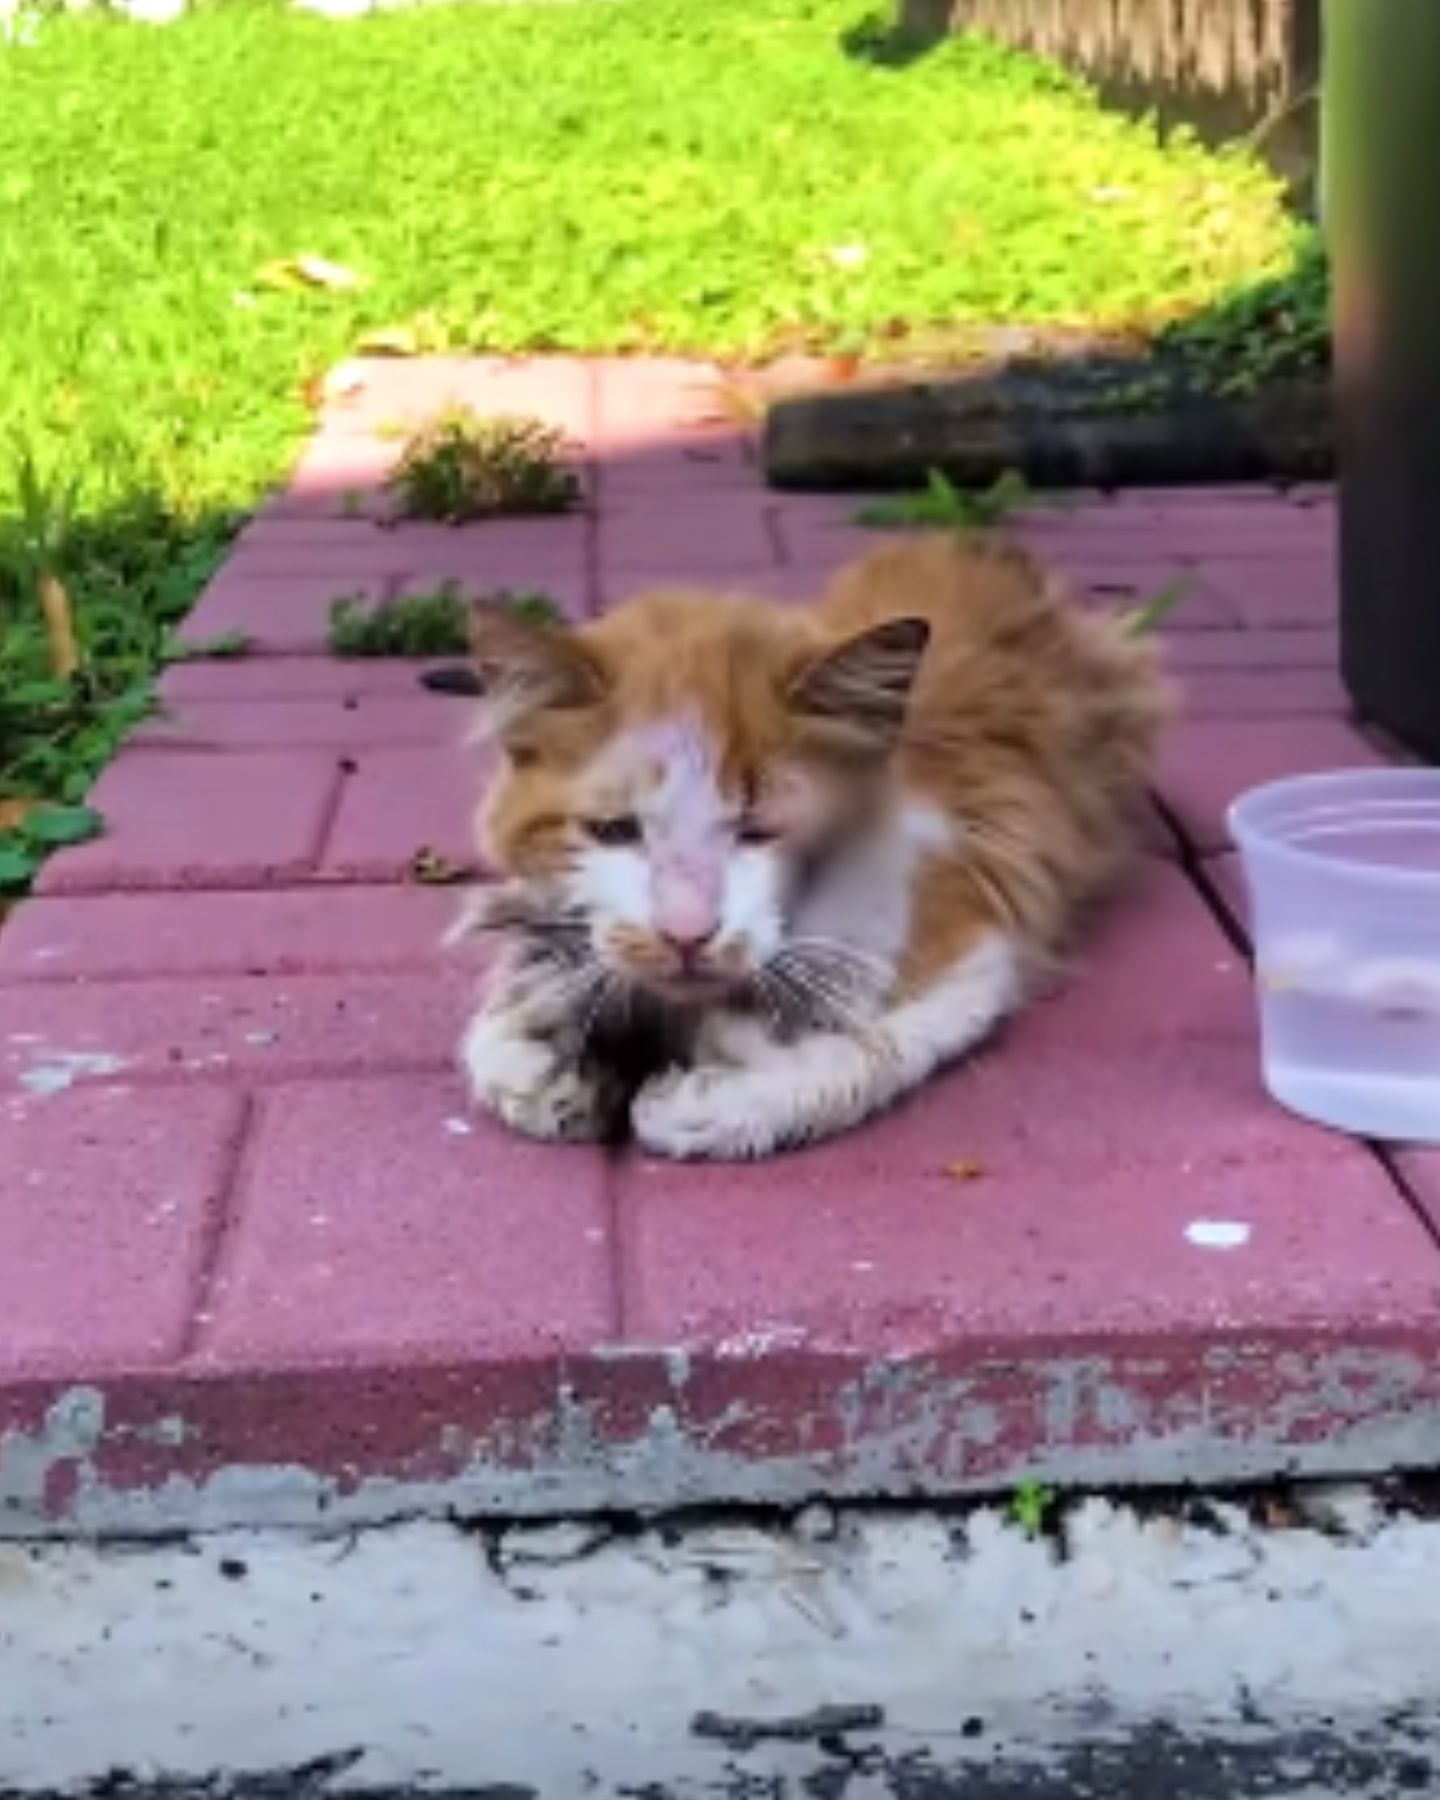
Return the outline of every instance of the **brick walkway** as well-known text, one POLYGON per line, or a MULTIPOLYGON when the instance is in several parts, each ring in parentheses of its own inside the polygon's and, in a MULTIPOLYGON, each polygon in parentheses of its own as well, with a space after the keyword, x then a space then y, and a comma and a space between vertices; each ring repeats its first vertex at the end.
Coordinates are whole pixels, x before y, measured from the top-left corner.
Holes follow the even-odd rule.
POLYGON ((61 856, 0 936, 0 1516, 140 1528, 223 1519, 303 1519, 454 1505, 532 1510, 998 1485, 1028 1473, 1091 1481, 1206 1479, 1432 1458, 1440 1416, 1440 1256, 1420 1217, 1440 1205, 1440 1161, 1418 1157, 1401 1167, 1284 1117, 1262 1098, 1222 811, 1250 781, 1375 756, 1347 723, 1334 671, 1332 507, 1328 495, 1142 494, 1037 516, 1027 533, 1092 590, 1144 597, 1184 566, 1195 579, 1172 636, 1191 706, 1167 753, 1151 857, 1062 996, 1024 1019, 1002 1048, 855 1137, 760 1169, 692 1168, 525 1145, 466 1115, 450 1054, 474 975, 436 950, 455 895, 403 880, 420 846, 463 859, 477 778, 463 704, 421 692, 412 666, 338 664, 324 653, 327 602, 340 590, 381 596, 440 579, 546 587, 579 617, 642 583, 682 575, 800 595, 873 537, 852 527, 853 501, 768 495, 699 371, 671 364, 374 364, 333 403, 288 492, 250 526, 190 621, 192 637, 244 630, 255 655, 171 671, 168 717, 145 728, 98 784, 107 837, 61 856), (376 426, 450 398, 545 414, 583 444, 592 511, 565 521, 382 531, 362 516, 396 447, 376 426), (1247 1226, 1243 1248, 1208 1250, 1186 1233, 1198 1220, 1247 1226), (963 1184, 945 1172, 961 1157, 985 1171, 963 1184))

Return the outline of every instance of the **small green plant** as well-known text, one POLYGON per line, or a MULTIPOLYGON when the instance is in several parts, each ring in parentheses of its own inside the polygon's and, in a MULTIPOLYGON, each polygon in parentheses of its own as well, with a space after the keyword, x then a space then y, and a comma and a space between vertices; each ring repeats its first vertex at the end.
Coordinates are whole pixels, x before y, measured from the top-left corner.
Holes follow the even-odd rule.
POLYGON ((1242 286, 1158 332, 1155 342, 1156 356, 1173 364, 1192 388, 1230 398, 1245 398, 1272 384, 1324 371, 1330 364, 1331 302, 1330 268, 1322 236, 1313 231, 1302 239, 1291 267, 1279 274, 1242 286))
POLYGON ((162 648, 162 660, 169 665, 194 662, 239 660, 249 656, 253 647, 252 639, 244 632, 234 631, 196 642, 186 642, 172 636, 162 648))
POLYGON ((1029 1538, 1036 1539, 1043 1535, 1058 1497, 1052 1488, 1032 1478, 1020 1481, 1011 1497, 1008 1510, 1011 1521, 1029 1538))
POLYGON ((1178 577, 1132 611, 1124 619, 1125 631, 1132 636, 1145 636, 1157 631, 1177 605, 1184 599, 1190 588, 1190 580, 1185 577, 1178 577))
MULTIPOLYGON (((436 590, 403 595, 380 605, 355 596, 338 598, 330 611, 329 644, 334 655, 351 658, 464 656, 469 650, 469 620, 471 604, 457 583, 445 583, 436 590)), ((536 591, 502 592, 494 597, 505 602, 516 615, 536 624, 550 624, 562 617, 560 607, 549 595, 536 591)))
POLYGON ((12 896, 25 890, 45 858, 52 850, 86 841, 100 834, 104 825, 98 814, 84 806, 38 806, 22 813, 15 824, 0 834, 0 894, 12 896))
POLYGON ((493 517, 564 512, 578 504, 580 484, 563 461, 563 434, 535 419, 504 416, 486 417, 459 405, 445 409, 411 437, 388 484, 403 517, 457 524, 493 517))
POLYGON ((515 593, 505 592, 498 596, 506 602, 511 613, 523 622, 538 626, 550 626, 562 623, 563 613, 557 602, 549 595, 539 591, 524 591, 515 593))
POLYGON ((975 493, 958 488, 940 470, 931 469, 924 488, 918 493, 873 502, 858 510, 855 523, 874 529, 918 529, 979 530, 992 528, 1033 501, 1032 493, 1022 475, 1014 471, 1003 472, 990 487, 975 493))

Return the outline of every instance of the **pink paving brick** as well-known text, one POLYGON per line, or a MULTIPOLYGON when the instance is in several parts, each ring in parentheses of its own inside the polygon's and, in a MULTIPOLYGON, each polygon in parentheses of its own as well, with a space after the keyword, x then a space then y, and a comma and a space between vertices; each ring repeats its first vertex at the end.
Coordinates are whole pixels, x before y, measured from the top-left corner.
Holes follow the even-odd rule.
POLYGON ((274 1082, 312 1075, 444 1068, 451 1065, 461 1026, 473 998, 474 976, 437 968, 425 973, 307 975, 20 984, 0 988, 0 1089, 21 1096, 64 1077, 78 1088, 102 1081, 236 1083, 274 1082))
POLYGON ((326 649, 331 608, 338 597, 352 596, 374 604, 386 592, 390 579, 339 555, 317 566, 247 576, 232 564, 222 568, 178 631, 182 643, 201 646, 208 640, 239 632, 255 652, 319 654, 326 649))
POLYGON ((158 686, 162 705, 176 705, 196 701, 219 701, 233 704, 277 700, 322 700, 335 702, 381 696, 415 698, 424 692, 419 681, 423 670, 455 659, 397 659, 341 658, 327 654, 285 656, 251 656, 237 659, 197 660, 181 663, 167 670, 158 686))
POLYGON ((111 1372, 173 1361, 184 1346, 195 1295, 231 1172, 242 1127, 242 1103, 233 1093, 141 1094, 111 1087, 69 1092, 62 1087, 0 1102, 0 1165, 6 1170, 0 1222, 0 1380, 56 1374, 92 1382, 111 1372))
POLYGON ((1314 629, 1238 629, 1171 633, 1166 641, 1168 666, 1181 673, 1230 670, 1249 674, 1274 669, 1336 672, 1339 664, 1338 634, 1322 627, 1314 629))
POLYGON ((348 432, 320 431, 305 445, 283 489, 263 509, 264 518, 370 519, 390 516, 395 505, 386 485, 400 459, 404 447, 398 440, 348 432))
POLYGON ((1023 1018, 1002 1044, 927 1089, 908 1106, 849 1138, 752 1170, 677 1170, 640 1158, 628 1165, 621 1188, 630 1277, 628 1320, 639 1336, 706 1344, 742 1358, 745 1344, 924 1352, 956 1340, 996 1343, 1021 1335, 1080 1340, 1300 1328, 1333 1317, 1422 1319, 1440 1283, 1440 1258, 1420 1238, 1406 1205, 1362 1149, 1287 1119, 1262 1094, 1248 977, 1239 957, 1179 876, 1151 866, 1084 951, 1068 990, 1023 1018), (1249 1228, 1243 1253, 1207 1252, 1186 1234, 1195 1220, 1227 1220, 1249 1228), (958 1159, 980 1166, 976 1179, 959 1181, 948 1170, 958 1159))
POLYGON ((812 562, 831 567, 882 546, 893 533, 860 525, 859 514, 878 497, 861 494, 837 495, 778 495, 772 509, 775 529, 785 560, 794 563, 812 562))
POLYGON ((1110 610, 1128 611, 1166 592, 1177 582, 1184 583, 1184 595, 1165 619, 1164 629, 1167 637, 1214 631, 1231 632, 1242 623, 1237 609, 1215 589, 1211 572, 1174 562, 1120 562, 1058 552, 1051 560, 1076 590, 1110 610))
POLYGON ((1260 1331, 1279 1334, 1346 1321, 1422 1324, 1440 1303, 1440 1259, 1403 1200, 1364 1150, 1291 1128, 1213 1084, 1186 1091, 1145 1082, 1143 1047, 1106 1085, 1088 1074, 1066 1104, 1067 1070, 1039 1071, 1033 1085, 1024 1060, 950 1083, 950 1106, 892 1141, 883 1164, 832 1145, 751 1171, 632 1163, 622 1175, 622 1227, 628 1246, 627 1320, 636 1336, 747 1355, 746 1345, 922 1357, 964 1343, 991 1355, 1019 1340, 1096 1344, 1205 1336, 1241 1345, 1260 1331), (1237 1222, 1249 1232, 1241 1250, 1207 1251, 1186 1235, 1197 1220, 1237 1222), (971 1182, 946 1176, 947 1162, 972 1157, 986 1172, 971 1182), (1153 1138, 1135 1126, 1154 1104, 1162 1130, 1153 1138), (1083 1134, 1066 1127, 1082 1104, 1087 1116, 1083 1134))
POLYGON ((594 376, 590 365, 576 359, 555 357, 507 360, 492 358, 436 358, 421 361, 354 358, 328 379, 324 423, 330 432, 390 436, 423 424, 439 410, 457 403, 487 415, 535 416, 582 443, 592 429, 594 376))
POLYGON ((297 879, 309 873, 318 857, 339 777, 336 758, 319 751, 253 751, 212 754, 200 751, 135 749, 124 751, 96 783, 90 802, 105 819, 105 835, 61 854, 45 865, 39 885, 43 893, 74 893, 121 889, 249 886, 297 879))
POLYGON ((828 577, 843 567, 867 558, 901 535, 895 532, 868 529, 852 523, 823 525, 798 529, 793 522, 780 521, 778 528, 785 561, 794 566, 810 566, 822 568, 828 577))
POLYGON ((1338 577, 1333 561, 1309 555, 1286 559, 1254 560, 1238 558, 1213 561, 1210 572, 1218 592, 1253 626, 1271 628, 1333 626, 1339 614, 1338 577))
POLYGON ((1157 786, 1162 799, 1179 823, 1191 844, 1202 853, 1220 852, 1229 842, 1224 818, 1231 803, 1250 787, 1289 776, 1373 765, 1384 760, 1363 736, 1346 724, 1329 719, 1299 718, 1292 720, 1184 721, 1170 732, 1164 746, 1157 786))
POLYGON ((598 555, 607 573, 650 568, 670 563, 687 568, 696 579, 721 576, 780 561, 764 495, 758 488, 755 492, 718 492, 670 504, 642 502, 616 505, 601 517, 598 533, 598 555))
POLYGON ((723 444, 735 438, 737 422, 725 405, 721 372, 712 366, 662 358, 604 359, 596 363, 596 424, 594 444, 598 456, 606 461, 683 445, 723 444))
POLYGON ((338 582, 331 593, 345 593, 351 577, 377 579, 392 584, 422 569, 442 569, 475 590, 502 584, 534 584, 546 578, 573 578, 582 565, 589 529, 583 513, 526 519, 500 519, 455 527, 425 523, 406 523, 386 528, 360 523, 317 526, 280 519, 260 519, 236 544, 226 572, 240 578, 312 573, 328 575, 338 582))
POLYGON ((1408 1188, 1415 1196, 1434 1229, 1440 1232, 1440 1149, 1416 1149, 1399 1152, 1396 1160, 1408 1188))
POLYGON ((338 809, 326 846, 321 874, 328 878, 352 881, 395 881, 405 874, 418 850, 434 850, 461 868, 469 866, 478 855, 473 822, 485 779, 484 755, 455 748, 374 750, 359 753, 345 780, 338 809))
POLYGON ((592 475, 602 505, 673 505, 694 494, 709 498, 717 493, 751 493, 759 490, 759 478, 739 429, 726 435, 707 436, 699 441, 638 446, 614 452, 595 462, 592 475))
POLYGON ((87 981, 185 976, 326 974, 354 970, 437 969, 441 939, 457 912, 459 899, 455 891, 411 885, 370 888, 312 887, 268 891, 125 894, 33 898, 15 910, 0 936, 0 983, 87 981))
POLYGON ((833 571, 826 566, 810 565, 795 567, 768 565, 698 575, 688 561, 677 557, 669 563, 613 570, 601 567, 597 603, 601 610, 653 588, 677 586, 701 586, 719 592, 748 594, 796 604, 811 603, 820 597, 833 571))
POLYGON ((1247 973, 1199 889, 1175 868, 1158 859, 1142 860, 1119 893, 1075 948, 1057 996, 1034 1007, 1012 1029, 1028 1041, 1060 1047, 1073 1039, 1093 1044, 1108 1033, 1251 1033, 1252 1014, 1247 973))
POLYGON ((1259 719, 1298 716, 1345 717, 1350 709, 1348 697, 1335 671, 1323 669, 1260 669, 1199 670, 1180 674, 1179 683, 1185 715, 1195 719, 1259 719))
POLYGON ((1234 851, 1210 859, 1205 866, 1207 876, 1229 913, 1241 929, 1248 929, 1249 898, 1239 856, 1234 851))
POLYGON ((215 1289, 212 1320, 201 1339, 204 1361, 266 1365, 335 1361, 389 1364, 460 1357, 502 1361, 584 1350, 615 1333, 605 1162, 596 1151, 537 1146, 467 1114, 458 1081, 400 1080, 292 1089, 264 1098, 215 1289))
POLYGON ((1192 501, 1183 505, 1141 503, 1124 500, 1079 507, 1060 506, 1027 513, 1019 524, 1024 536, 1038 548, 1059 547, 1121 559, 1167 553, 1183 561, 1215 563, 1218 569, 1236 560, 1255 561, 1283 560, 1333 551, 1334 525, 1281 502, 1266 504, 1251 500, 1227 505, 1192 501))
POLYGON ((408 745, 445 744, 459 740, 472 725, 472 709, 448 696, 424 693, 413 675, 411 693, 304 699, 195 700, 167 705, 164 712, 145 722, 130 741, 149 748, 185 748, 210 750, 317 747, 342 749, 366 745, 408 745))

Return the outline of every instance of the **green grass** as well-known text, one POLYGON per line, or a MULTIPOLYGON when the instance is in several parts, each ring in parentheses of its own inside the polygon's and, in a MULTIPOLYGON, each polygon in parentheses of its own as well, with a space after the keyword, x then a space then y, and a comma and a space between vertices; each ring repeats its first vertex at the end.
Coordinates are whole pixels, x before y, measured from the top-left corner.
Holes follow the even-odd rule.
POLYGON ((970 531, 995 528, 1013 513, 1038 502, 1022 476, 1012 470, 1001 474, 988 488, 977 492, 959 488, 939 470, 931 469, 923 490, 869 502, 855 513, 856 523, 866 528, 889 529, 970 531))
POLYGON ((321 371, 368 337, 433 347, 695 350, 749 356, 790 344, 852 350, 895 342, 907 327, 985 321, 1156 324, 1206 306, 1257 276, 1283 275, 1300 242, 1271 181, 1245 157, 1217 157, 1108 115, 1067 78, 973 38, 901 67, 863 57, 856 0, 586 0, 574 5, 433 5, 333 23, 246 0, 227 0, 159 31, 96 14, 42 19, 32 46, 0 44, 0 692, 0 792, 73 800, 143 706, 173 628, 242 512, 285 465, 321 371), (53 552, 73 599, 87 668, 62 694, 49 687, 24 546, 16 547, 17 476, 28 454, 67 502, 53 552))

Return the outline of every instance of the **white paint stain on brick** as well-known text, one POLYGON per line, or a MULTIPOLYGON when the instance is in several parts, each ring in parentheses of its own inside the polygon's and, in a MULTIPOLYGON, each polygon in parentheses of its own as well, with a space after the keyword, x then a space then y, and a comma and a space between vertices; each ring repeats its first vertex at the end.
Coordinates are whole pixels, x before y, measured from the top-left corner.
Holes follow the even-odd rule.
POLYGON ((1188 1242, 1199 1248, 1210 1250, 1225 1251, 1243 1248, 1250 1242, 1251 1226, 1241 1221, 1198 1219, 1187 1224, 1184 1234, 1188 1242))
POLYGON ((82 1078, 101 1078, 118 1073, 128 1065, 126 1059, 110 1053, 85 1050, 64 1050, 47 1048, 36 1053, 36 1060, 30 1061, 19 1072, 19 1083, 28 1094, 40 1098, 50 1098, 66 1091, 82 1078))

